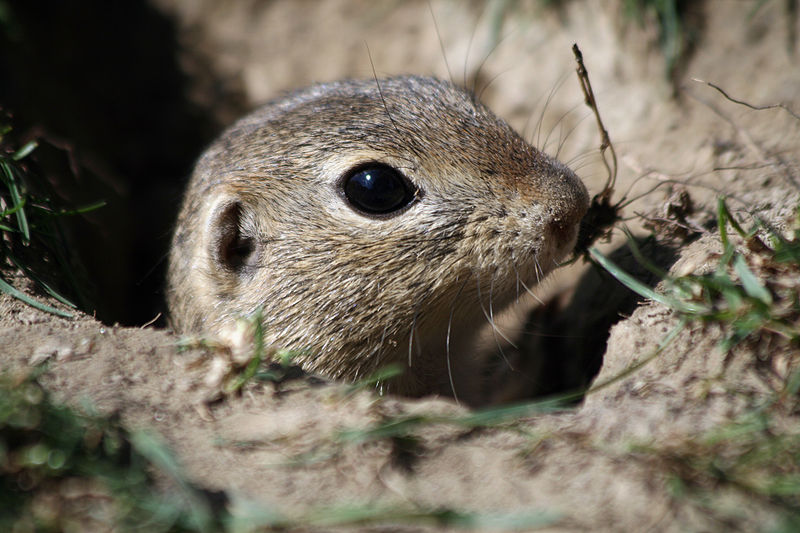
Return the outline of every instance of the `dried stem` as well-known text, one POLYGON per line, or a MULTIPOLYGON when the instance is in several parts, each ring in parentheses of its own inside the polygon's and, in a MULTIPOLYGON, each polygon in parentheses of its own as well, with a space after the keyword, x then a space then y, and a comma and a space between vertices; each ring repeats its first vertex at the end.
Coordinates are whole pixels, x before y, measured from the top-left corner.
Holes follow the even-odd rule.
POLYGON ((588 71, 585 66, 583 60, 583 56, 577 44, 573 44, 572 48, 576 61, 578 65, 576 70, 585 98, 586 105, 590 107, 594 113, 601 137, 601 143, 600 150, 602 155, 602 159, 608 173, 608 179, 604 188, 598 195, 598 199, 608 201, 613 191, 616 179, 617 171, 617 157, 608 133, 601 119, 589 78, 588 71), (607 149, 610 153, 611 161, 610 165, 606 154, 607 149))

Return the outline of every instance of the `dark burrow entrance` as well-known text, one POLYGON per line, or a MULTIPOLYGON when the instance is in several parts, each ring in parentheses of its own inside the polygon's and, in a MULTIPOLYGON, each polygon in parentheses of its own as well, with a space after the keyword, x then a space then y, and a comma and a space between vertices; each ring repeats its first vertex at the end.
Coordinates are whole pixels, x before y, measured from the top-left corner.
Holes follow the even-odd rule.
MULTIPOLYGON (((493 368, 500 370, 492 372, 487 384, 492 389, 485 395, 492 397, 492 390, 513 398, 531 398, 572 396, 586 390, 600 370, 610 331, 613 325, 631 314, 642 298, 619 282, 599 266, 592 265, 569 291, 556 295, 530 312, 515 341, 516 348, 505 348, 494 357, 493 368)), ((638 262, 626 244, 607 254, 610 260, 637 279, 650 286, 656 285, 660 280, 652 271, 638 262)), ((677 250, 671 244, 660 242, 653 238, 636 239, 638 247, 651 262, 650 266, 666 271, 677 258, 677 250)))
POLYGON ((101 0, 71 1, 0 2, 0 105, 5 115, 11 114, 14 142, 19 145, 36 137, 40 144, 24 163, 41 181, 26 184, 33 196, 68 210, 102 201, 105 206, 84 215, 60 217, 54 222, 68 237, 69 262, 80 287, 64 282, 65 275, 56 275, 56 282, 66 295, 104 322, 131 325, 146 323, 163 310, 164 259, 181 190, 195 158, 220 129, 209 109, 188 96, 202 83, 207 102, 221 101, 236 107, 236 96, 224 93, 200 58, 193 57, 193 80, 179 66, 179 50, 174 22, 145 1, 107 3, 101 0))

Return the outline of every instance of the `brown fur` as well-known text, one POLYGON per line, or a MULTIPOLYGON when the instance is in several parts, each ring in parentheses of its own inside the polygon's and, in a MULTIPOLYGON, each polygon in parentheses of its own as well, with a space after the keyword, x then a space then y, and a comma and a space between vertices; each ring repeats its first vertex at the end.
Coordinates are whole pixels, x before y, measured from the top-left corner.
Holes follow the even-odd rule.
POLYGON ((574 246, 578 224, 588 206, 585 186, 568 168, 533 148, 471 95, 449 83, 422 77, 398 77, 383 80, 347 81, 314 86, 262 107, 227 130, 198 161, 179 217, 169 261, 168 298, 172 323, 177 330, 219 333, 239 318, 262 308, 268 340, 278 346, 308 351, 300 359, 308 368, 336 378, 359 379, 394 361, 408 368, 392 389, 409 394, 450 391, 450 377, 459 393, 472 385, 477 372, 465 353, 478 328, 516 298, 522 282, 531 287, 574 246), (395 166, 423 191, 421 197, 400 215, 386 218, 367 217, 351 209, 336 186, 341 176, 355 166, 370 160, 395 166), (243 240, 252 250, 234 270, 221 259, 233 239, 243 240))

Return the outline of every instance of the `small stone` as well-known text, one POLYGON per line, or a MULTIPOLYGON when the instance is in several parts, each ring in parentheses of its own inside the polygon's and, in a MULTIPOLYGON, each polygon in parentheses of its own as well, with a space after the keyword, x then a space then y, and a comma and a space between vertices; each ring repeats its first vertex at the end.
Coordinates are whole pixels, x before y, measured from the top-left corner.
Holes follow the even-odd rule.
POLYGON ((254 345, 254 339, 255 329, 252 321, 243 319, 238 319, 233 326, 225 329, 219 334, 219 339, 225 346, 229 348, 233 362, 240 365, 246 364, 252 356, 254 345))
POLYGON ((204 379, 204 383, 207 387, 215 389, 221 386, 223 380, 230 370, 230 363, 221 357, 215 357, 211 362, 210 367, 204 379))
POLYGON ((62 339, 47 339, 42 344, 35 348, 28 362, 32 366, 37 366, 45 362, 53 356, 59 361, 63 361, 68 360, 74 356, 74 349, 62 339))
POLYGON ((34 349, 33 353, 29 359, 28 364, 32 366, 37 366, 45 362, 56 353, 56 350, 51 344, 47 343, 34 349))
POLYGON ((61 361, 67 361, 73 358, 75 354, 75 352, 73 348, 69 346, 65 346, 60 348, 56 350, 56 360, 61 361))

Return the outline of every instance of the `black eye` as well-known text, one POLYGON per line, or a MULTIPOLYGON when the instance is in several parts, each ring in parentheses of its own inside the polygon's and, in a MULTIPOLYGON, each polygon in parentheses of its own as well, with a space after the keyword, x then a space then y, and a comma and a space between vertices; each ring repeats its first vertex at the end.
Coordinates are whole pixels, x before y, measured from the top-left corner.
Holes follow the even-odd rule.
POLYGON ((415 199, 416 191, 413 185, 399 172, 390 166, 378 164, 371 164, 367 166, 358 167, 346 175, 342 183, 344 193, 349 202, 357 209, 370 214, 383 215, 400 210, 408 205, 415 199))

